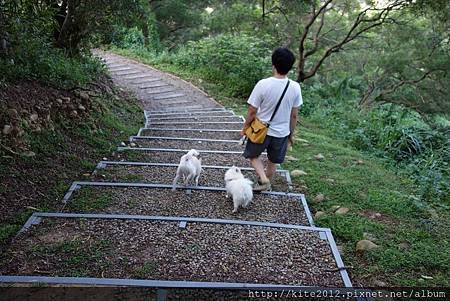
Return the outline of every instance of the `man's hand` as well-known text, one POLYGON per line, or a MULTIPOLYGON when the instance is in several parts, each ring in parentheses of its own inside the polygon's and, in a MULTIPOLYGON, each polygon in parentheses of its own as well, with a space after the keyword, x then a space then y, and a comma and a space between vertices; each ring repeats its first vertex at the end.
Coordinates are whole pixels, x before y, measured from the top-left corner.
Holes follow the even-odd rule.
POLYGON ((255 119, 256 115, 258 109, 250 105, 249 104, 247 115, 242 129, 240 133, 241 136, 245 136, 246 135, 245 132, 248 127, 250 127, 251 124, 254 119, 255 119))
POLYGON ((288 138, 288 147, 292 147, 294 144, 294 139, 292 135, 289 135, 288 138))

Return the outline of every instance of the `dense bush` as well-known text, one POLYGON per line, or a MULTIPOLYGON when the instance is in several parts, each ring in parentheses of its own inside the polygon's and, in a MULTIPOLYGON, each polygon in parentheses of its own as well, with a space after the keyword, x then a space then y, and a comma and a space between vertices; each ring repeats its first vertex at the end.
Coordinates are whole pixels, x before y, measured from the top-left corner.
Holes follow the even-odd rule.
POLYGON ((27 79, 36 79, 60 87, 71 88, 75 86, 82 86, 96 78, 102 72, 103 68, 99 61, 91 56, 90 52, 80 53, 79 55, 70 57, 66 55, 65 51, 54 47, 47 35, 43 33, 39 34, 34 31, 33 24, 22 23, 14 26, 14 34, 11 34, 11 45, 8 52, 0 57, 0 83, 3 82, 27 79))
POLYGON ((189 42, 184 46, 180 47, 176 53, 162 56, 161 61, 172 63, 199 73, 207 79, 224 87, 230 96, 248 96, 257 81, 266 76, 270 75, 270 59, 271 49, 267 46, 268 42, 257 38, 245 35, 220 35, 215 37, 207 38, 194 42, 189 42))
POLYGON ((305 104, 301 110, 301 114, 310 120, 316 122, 326 128, 337 137, 344 140, 357 149, 385 158, 397 167, 398 173, 405 173, 415 180, 420 188, 420 196, 427 200, 442 199, 448 198, 450 190, 450 176, 448 171, 450 148, 448 119, 442 117, 446 122, 438 123, 432 120, 425 121, 418 113, 394 104, 381 105, 368 109, 358 109, 357 103, 358 97, 358 80, 352 80, 344 79, 327 85, 317 82, 304 87, 305 104))

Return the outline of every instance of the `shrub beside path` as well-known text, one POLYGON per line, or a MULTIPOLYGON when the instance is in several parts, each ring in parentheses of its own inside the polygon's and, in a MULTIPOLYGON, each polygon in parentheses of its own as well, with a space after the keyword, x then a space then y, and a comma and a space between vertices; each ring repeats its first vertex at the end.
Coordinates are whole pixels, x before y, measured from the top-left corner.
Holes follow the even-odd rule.
MULTIPOLYGON (((59 213, 34 213, 5 255, 9 258, 8 264, 0 268, 0 280, 10 282, 39 282, 75 284, 138 285, 159 288, 154 297, 160 299, 176 299, 177 291, 164 289, 170 287, 241 288, 247 294, 248 287, 288 286, 350 287, 351 283, 330 230, 315 227, 304 195, 291 192, 289 172, 279 168, 274 186, 276 191, 256 194, 251 205, 233 215, 232 200, 226 198, 223 180, 224 171, 232 165, 240 166, 245 174, 251 178, 252 170, 242 156, 243 147, 238 142, 242 117, 225 108, 196 87, 176 77, 120 56, 100 51, 96 54, 103 59, 117 85, 135 92, 143 106, 143 128, 120 146, 114 155, 99 162, 89 181, 75 181, 67 192, 59 213), (198 187, 178 187, 174 192, 171 185, 180 156, 191 148, 197 149, 203 158, 204 170, 198 187)), ((217 292, 205 290, 192 293, 213 295, 217 292)))

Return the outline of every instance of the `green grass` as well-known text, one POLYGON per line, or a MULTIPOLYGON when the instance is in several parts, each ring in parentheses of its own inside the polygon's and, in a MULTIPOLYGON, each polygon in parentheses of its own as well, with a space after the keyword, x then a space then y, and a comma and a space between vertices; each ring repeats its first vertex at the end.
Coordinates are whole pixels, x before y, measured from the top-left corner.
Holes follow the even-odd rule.
MULTIPOLYGON (((316 120, 302 119, 296 131, 296 138, 305 139, 309 142, 297 142, 289 154, 300 160, 284 163, 282 167, 290 170, 301 169, 309 174, 305 176, 292 178, 294 182, 307 186, 307 200, 313 212, 326 211, 326 216, 316 220, 316 226, 331 227, 338 244, 342 246, 344 262, 350 267, 351 277, 359 282, 370 286, 374 280, 381 280, 392 286, 450 286, 450 213, 446 210, 431 207, 417 197, 418 188, 411 179, 398 175, 393 164, 368 153, 363 153, 351 147, 347 141, 337 140, 331 130, 325 128, 316 120), (380 247, 365 254, 357 254, 355 250, 356 241, 364 239, 364 232, 376 238, 375 243, 380 247), (331 208, 335 205, 350 208, 350 212, 342 216, 335 215, 331 208), (326 197, 325 201, 318 203, 313 202, 314 196, 322 192, 326 197), (322 162, 313 158, 319 152, 326 157, 322 162), (382 214, 380 219, 370 218, 370 212, 382 214), (400 247, 404 242, 410 246, 405 250, 400 247), (422 275, 434 277, 426 281, 422 275), (362 160, 364 164, 358 164, 358 160, 362 160)), ((234 109, 236 113, 245 115, 246 109, 245 100, 226 97, 227 93, 219 86, 209 83, 198 74, 185 70, 174 65, 160 64, 154 56, 121 49, 114 49, 115 52, 151 65, 163 71, 172 73, 199 86, 224 105, 234 109)), ((305 102, 314 101, 306 98, 305 102)))
POLYGON ((120 177, 124 182, 128 182, 141 183, 145 182, 145 178, 140 175, 131 174, 130 172, 130 174, 126 174, 120 177))
POLYGON ((140 267, 135 269, 133 273, 133 278, 140 279, 146 279, 152 276, 154 272, 155 272, 157 268, 157 264, 153 262, 149 261, 147 261, 140 267))
POLYGON ((21 227, 17 224, 4 224, 0 225, 0 243, 1 243, 16 234, 20 228, 21 227))
POLYGON ((284 163, 283 167, 290 170, 301 169, 309 174, 306 176, 293 178, 295 182, 303 182, 308 188, 307 198, 313 211, 326 211, 326 216, 316 220, 316 225, 331 228, 339 244, 344 246, 344 259, 348 265, 353 266, 352 276, 370 283, 373 279, 380 279, 392 285, 406 285, 410 286, 427 285, 449 285, 450 252, 441 252, 449 249, 449 240, 448 223, 444 221, 450 217, 448 212, 439 212, 436 220, 431 216, 429 208, 415 201, 416 187, 411 180, 399 176, 383 162, 345 146, 343 142, 330 138, 326 132, 319 132, 316 128, 298 127, 296 137, 308 140, 308 146, 298 142, 289 154, 300 160, 284 163), (379 248, 364 255, 358 255, 355 251, 356 242, 364 238, 364 233, 368 233, 376 238, 375 242, 379 248), (335 205, 349 208, 350 212, 343 216, 335 215, 331 207, 335 205), (365 212, 376 212, 382 215, 381 219, 371 219, 365 216, 365 212), (318 203, 313 202, 313 197, 319 193, 325 194, 325 201, 318 203), (313 156, 321 152, 326 158, 322 161, 317 161, 313 156), (411 246, 407 251, 398 246, 406 242, 411 246), (422 275, 432 276, 434 279, 423 282, 422 275), (364 164, 357 164, 357 160, 363 160, 364 164), (434 226, 429 228, 430 223, 434 226))
POLYGON ((92 276, 92 271, 94 268, 96 273, 98 269, 107 268, 110 264, 103 259, 111 253, 111 243, 107 240, 101 240, 88 244, 84 241, 80 239, 75 239, 70 241, 66 241, 54 244, 46 245, 39 245, 32 247, 30 256, 42 258, 51 257, 57 257, 63 259, 60 263, 58 263, 60 271, 69 277, 85 277, 92 276))
POLYGON ((91 212, 108 207, 112 202, 112 200, 110 196, 104 194, 100 194, 96 193, 96 189, 92 187, 82 187, 81 189, 77 190, 73 197, 70 203, 70 207, 74 210, 78 212, 91 212))
POLYGON ((16 235, 23 225, 27 220, 32 213, 32 210, 28 209, 25 209, 25 210, 18 212, 13 219, 8 221, 8 222, 0 224, 0 245, 2 245, 11 238, 16 235))
MULTIPOLYGON (((89 161, 85 159, 81 159, 79 162, 81 167, 84 169, 82 170, 90 171, 95 169, 97 165, 96 163, 89 161)), ((77 157, 76 159, 78 159, 77 157)))

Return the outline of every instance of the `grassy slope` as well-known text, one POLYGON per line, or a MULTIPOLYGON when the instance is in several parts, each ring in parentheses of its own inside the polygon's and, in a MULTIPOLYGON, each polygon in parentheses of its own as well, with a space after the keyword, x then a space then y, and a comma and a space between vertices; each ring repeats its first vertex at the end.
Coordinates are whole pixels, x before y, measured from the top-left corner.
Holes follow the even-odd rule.
MULTIPOLYGON (((40 185, 43 185, 44 193, 40 192, 41 197, 36 202, 37 209, 41 211, 51 211, 58 210, 64 193, 73 181, 83 179, 83 174, 92 172, 99 160, 110 155, 121 141, 126 141, 130 135, 134 135, 143 123, 142 111, 137 100, 124 94, 120 96, 105 93, 94 99, 97 111, 91 113, 90 117, 75 121, 60 121, 56 125, 54 131, 44 130, 40 133, 31 133, 27 135, 31 150, 36 153, 35 157, 29 158, 16 156, 12 158, 0 150, 0 165, 2 173, 18 178, 23 183, 33 183, 32 181, 38 180, 40 185), (28 175, 27 170, 33 171, 28 175)), ((8 241, 22 226, 34 209, 22 207, 14 216, 0 222, 0 247, 8 241)), ((6 189, 2 184, 0 189, 6 189)))
MULTIPOLYGON (((438 211, 421 206, 415 196, 416 188, 410 180, 397 176, 393 170, 378 159, 345 146, 345 141, 336 141, 327 130, 316 124, 301 120, 297 130, 296 137, 309 141, 297 143, 289 154, 300 160, 285 162, 284 167, 288 169, 302 169, 309 175, 292 179, 297 183, 308 187, 307 199, 313 212, 324 211, 327 215, 315 220, 318 226, 331 227, 339 245, 343 248, 344 261, 350 268, 351 275, 355 284, 374 285, 375 280, 382 281, 390 285, 401 286, 450 286, 450 212, 438 211), (356 242, 366 237, 373 240, 380 247, 365 254, 357 254, 355 250, 356 242), (336 205, 349 208, 350 212, 342 216, 334 214, 331 207, 336 205), (314 196, 320 193, 325 194, 325 200, 318 203, 314 202, 314 196), (321 153, 326 157, 323 161, 314 160, 314 155, 321 153), (431 280, 421 276, 432 276, 431 280), (364 164, 358 164, 358 160, 362 160, 364 164)), ((148 57, 139 56, 128 50, 114 50, 118 53, 152 65, 164 71, 171 72, 201 87, 217 100, 226 106, 231 107, 238 113, 246 113, 245 99, 234 99, 227 97, 218 86, 201 79, 201 75, 169 65, 162 65, 148 57)))

